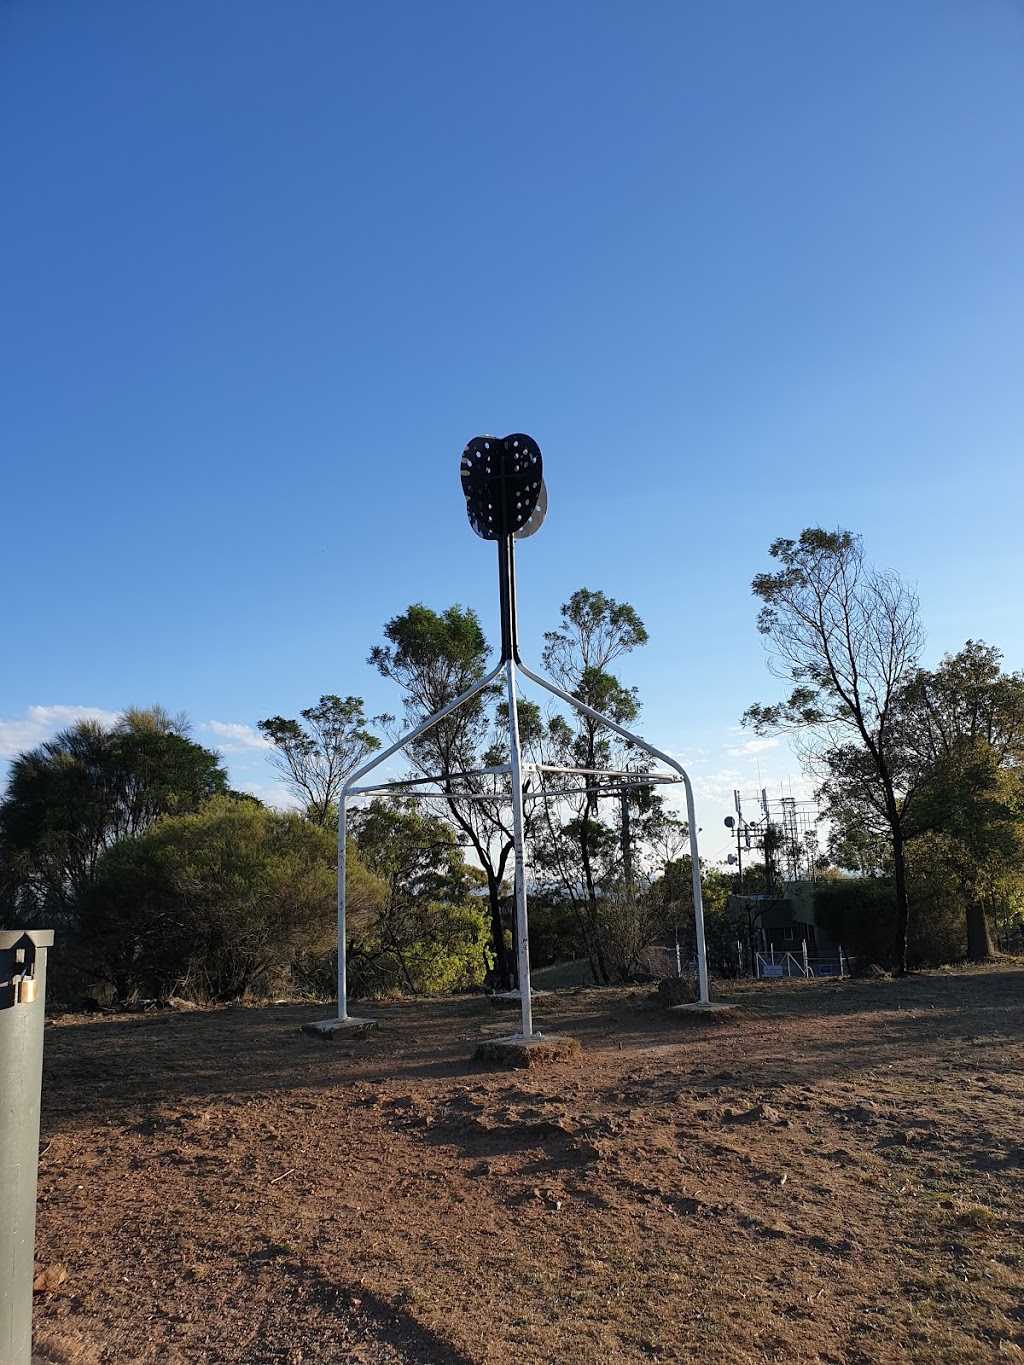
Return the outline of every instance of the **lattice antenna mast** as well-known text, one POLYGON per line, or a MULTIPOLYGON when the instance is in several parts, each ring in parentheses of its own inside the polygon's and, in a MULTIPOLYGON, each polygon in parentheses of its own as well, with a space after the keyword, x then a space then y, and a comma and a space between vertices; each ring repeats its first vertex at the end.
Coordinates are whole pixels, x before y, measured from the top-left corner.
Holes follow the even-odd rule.
POLYGON ((818 856, 818 816, 813 802, 783 795, 775 804, 769 800, 766 787, 762 789, 759 797, 747 798, 761 807, 764 818, 748 822, 743 818, 741 793, 737 790, 733 791, 737 818, 726 817, 724 823, 736 836, 737 845, 736 854, 729 857, 729 863, 738 865, 742 891, 743 850, 760 850, 765 854, 766 864, 772 851, 769 847, 771 830, 775 831, 780 843, 774 854, 783 857, 788 880, 815 879, 815 869, 818 856))

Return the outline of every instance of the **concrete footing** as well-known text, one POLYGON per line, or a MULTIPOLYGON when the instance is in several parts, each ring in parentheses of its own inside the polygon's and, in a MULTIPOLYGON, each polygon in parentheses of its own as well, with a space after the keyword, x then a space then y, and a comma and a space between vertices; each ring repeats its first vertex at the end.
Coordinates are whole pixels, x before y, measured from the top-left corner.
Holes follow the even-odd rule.
MULTIPOLYGON (((520 1009, 522 1004, 522 998, 518 989, 502 992, 494 992, 488 998, 493 1009, 520 1009)), ((531 993, 531 1001, 553 994, 549 991, 533 989, 531 993)))
POLYGON ((360 1037, 376 1027, 376 1020, 348 1017, 344 1020, 336 1018, 301 1025, 301 1032, 307 1035, 321 1038, 330 1041, 340 1037, 360 1037))
POLYGON ((730 1011, 737 1008, 737 1005, 725 1002, 714 1001, 704 1002, 698 1001, 668 1007, 666 1013, 716 1014, 730 1011))
POLYGON ((478 1044, 473 1053, 473 1059, 512 1069, 526 1069, 539 1065, 578 1058, 581 1053, 580 1043, 575 1039, 561 1034, 544 1035, 537 1033, 527 1037, 521 1034, 495 1039, 489 1039, 478 1044))

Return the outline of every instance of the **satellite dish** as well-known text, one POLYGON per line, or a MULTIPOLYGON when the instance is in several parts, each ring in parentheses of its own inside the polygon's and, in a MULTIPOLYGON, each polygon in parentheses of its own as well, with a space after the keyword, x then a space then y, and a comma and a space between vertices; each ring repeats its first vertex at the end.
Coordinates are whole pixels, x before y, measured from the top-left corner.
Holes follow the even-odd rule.
POLYGON ((543 481, 543 463, 540 448, 532 438, 525 434, 515 433, 503 438, 479 435, 468 443, 461 457, 461 479, 470 523, 474 531, 484 540, 499 540, 512 536, 523 538, 533 534, 543 521, 546 510, 546 493, 543 481))
POLYGON ((725 826, 730 829, 734 828, 735 824, 735 819, 731 816, 727 816, 724 821, 725 826))

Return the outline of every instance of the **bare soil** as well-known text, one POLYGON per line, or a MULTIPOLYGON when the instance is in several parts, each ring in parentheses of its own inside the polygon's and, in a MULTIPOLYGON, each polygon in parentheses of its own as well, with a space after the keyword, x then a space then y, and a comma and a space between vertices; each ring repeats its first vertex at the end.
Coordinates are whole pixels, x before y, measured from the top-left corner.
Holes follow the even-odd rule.
POLYGON ((743 1008, 713 1019, 665 1013, 646 990, 574 991, 537 999, 537 1026, 577 1037, 583 1052, 553 1065, 508 1073, 469 1059, 480 1041, 509 1032, 516 1020, 479 997, 363 1006, 380 1024, 366 1039, 323 1042, 298 1031, 324 1009, 297 1005, 54 1020, 47 1033, 38 1235, 37 1349, 51 1361, 97 1365, 113 1362, 365 1362, 370 1365, 570 1362, 980 1362, 1024 1357, 1024 963, 971 972, 926 974, 901 981, 741 983, 725 993, 743 1008))

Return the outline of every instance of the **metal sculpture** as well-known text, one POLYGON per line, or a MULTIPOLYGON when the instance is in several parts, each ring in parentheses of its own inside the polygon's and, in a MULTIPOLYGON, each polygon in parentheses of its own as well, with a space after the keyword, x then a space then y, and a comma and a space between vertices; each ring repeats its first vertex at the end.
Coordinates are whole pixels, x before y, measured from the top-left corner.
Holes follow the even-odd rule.
MULTIPOLYGON (((488 775, 507 776, 513 819, 518 980, 522 1014, 520 1039, 534 1039, 530 980, 524 825, 524 803, 592 790, 599 779, 611 779, 633 786, 680 782, 684 784, 692 865, 700 1007, 713 1008, 709 1000, 696 825, 691 784, 683 767, 674 759, 529 668, 521 660, 518 648, 514 543, 537 532, 548 508, 540 447, 529 435, 513 434, 506 437, 479 436, 468 443, 461 458, 461 476, 470 524, 479 537, 498 543, 501 656, 496 666, 481 680, 352 774, 342 786, 339 803, 338 883, 338 1018, 312 1027, 328 1033, 347 1027, 365 1027, 370 1021, 351 1018, 347 1013, 345 888, 347 805, 353 795, 397 795, 435 799, 439 793, 414 789, 471 774, 446 773, 419 779, 358 786, 365 776, 491 686, 504 673, 509 729, 509 763, 485 770, 488 775), (522 762, 517 699, 518 671, 574 709, 604 725, 669 768, 670 772, 630 773, 607 770, 592 770, 522 762), (561 790, 543 785, 552 778, 563 785, 581 778, 584 784, 561 790), (534 789, 524 792, 524 774, 531 777, 534 789)), ((617 789, 606 785, 599 788, 606 795, 617 789)))
POLYGON ((471 526, 482 539, 499 541, 509 536, 521 539, 533 534, 539 527, 546 511, 546 494, 543 481, 543 462, 539 447, 531 437, 515 433, 501 440, 493 437, 478 437, 467 444, 461 459, 461 479, 471 526))

